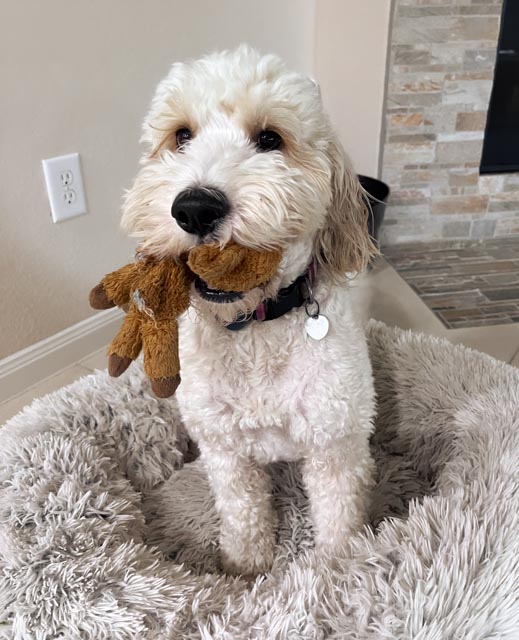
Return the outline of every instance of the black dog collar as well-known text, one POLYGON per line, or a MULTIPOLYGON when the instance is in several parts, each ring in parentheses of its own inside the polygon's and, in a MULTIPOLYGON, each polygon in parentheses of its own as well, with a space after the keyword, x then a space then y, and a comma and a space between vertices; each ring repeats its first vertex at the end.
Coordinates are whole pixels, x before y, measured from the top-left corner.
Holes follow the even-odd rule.
POLYGON ((294 308, 297 308, 308 302, 312 302, 312 289, 315 279, 315 267, 313 261, 302 275, 301 275, 289 285, 279 291, 276 298, 268 299, 261 303, 252 314, 241 314, 231 323, 225 327, 232 331, 237 331, 244 328, 250 323, 255 320, 260 322, 272 320, 282 316, 294 308))

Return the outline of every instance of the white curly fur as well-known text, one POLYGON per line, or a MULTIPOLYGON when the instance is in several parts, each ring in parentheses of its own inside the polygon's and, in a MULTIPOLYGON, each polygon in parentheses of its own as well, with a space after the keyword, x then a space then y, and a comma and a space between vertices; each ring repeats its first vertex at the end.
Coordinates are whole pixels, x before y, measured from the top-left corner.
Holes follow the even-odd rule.
POLYGON ((207 303, 193 291, 194 310, 181 323, 182 384, 177 395, 187 428, 200 447, 221 517, 221 547, 224 564, 230 572, 253 574, 267 570, 272 563, 276 528, 269 477, 263 465, 278 460, 304 459, 304 479, 316 525, 316 542, 336 555, 364 522, 372 479, 372 463, 368 445, 374 409, 371 369, 364 336, 352 312, 345 273, 362 270, 374 249, 367 232, 366 213, 360 186, 322 109, 318 88, 312 80, 288 71, 276 56, 263 56, 243 45, 235 51, 215 54, 193 63, 174 64, 168 77, 159 85, 144 127, 145 152, 141 170, 126 199, 122 225, 139 239, 146 249, 158 255, 179 255, 201 241, 179 227, 170 212, 173 199, 187 187, 213 187, 225 192, 232 209, 210 238, 224 244, 232 238, 243 245, 260 249, 282 247, 283 259, 278 273, 269 283, 246 294, 241 302, 224 304, 207 303), (299 308, 274 321, 253 323, 238 333, 224 327, 240 311, 250 311, 302 273, 313 258, 319 269, 314 294, 330 323, 329 335, 318 343, 305 334, 305 309, 299 308), (259 153, 254 140, 263 129, 274 129, 283 139, 281 150, 259 153), (194 136, 180 153, 176 147, 175 132, 187 126, 194 136))

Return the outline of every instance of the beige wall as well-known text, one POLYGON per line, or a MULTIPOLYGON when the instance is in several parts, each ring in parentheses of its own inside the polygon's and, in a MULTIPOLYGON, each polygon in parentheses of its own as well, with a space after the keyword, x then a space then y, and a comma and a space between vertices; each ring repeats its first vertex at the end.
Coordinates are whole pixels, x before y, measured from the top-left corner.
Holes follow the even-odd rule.
POLYGON ((338 130, 343 143, 351 157, 357 172, 377 176, 379 169, 380 147, 387 53, 391 0, 316 0, 315 75, 320 84, 324 103, 338 130))
POLYGON ((0 120, 1 124, 0 172, 0 359, 92 315, 86 299, 90 287, 104 274, 132 257, 132 245, 119 230, 121 194, 138 170, 140 124, 155 86, 174 60, 198 56, 208 51, 248 42, 263 51, 280 53, 293 68, 315 76, 321 85, 325 103, 359 172, 377 174, 390 0, 146 0, 90 0, 84 3, 67 0, 3 0, 0 4, 0 120), (51 221, 40 159, 78 151, 81 156, 89 215, 55 225, 51 221))
POLYGON ((0 157, 0 358, 53 334, 92 314, 87 302, 88 290, 104 273, 124 263, 132 254, 131 245, 118 229, 121 196, 138 168, 140 123, 156 83, 166 73, 171 62, 244 42, 282 55, 293 67, 310 74, 313 68, 314 0, 305 0, 90 0, 81 3, 64 0, 2 0, 0 11, 0 112, 1 132, 0 157), (81 154, 89 214, 54 226, 51 221, 40 159, 76 151, 81 154))

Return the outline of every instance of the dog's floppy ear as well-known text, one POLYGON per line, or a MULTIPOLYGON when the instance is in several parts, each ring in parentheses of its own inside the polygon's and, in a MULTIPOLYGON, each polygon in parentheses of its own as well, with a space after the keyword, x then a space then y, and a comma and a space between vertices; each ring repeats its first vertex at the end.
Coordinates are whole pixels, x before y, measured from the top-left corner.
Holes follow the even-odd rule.
POLYGON ((362 271, 378 250, 368 233, 368 210, 363 190, 357 176, 338 141, 334 139, 329 141, 328 152, 331 169, 331 202, 328 208, 324 225, 317 235, 314 256, 319 265, 324 269, 333 280, 342 280, 347 273, 362 271))

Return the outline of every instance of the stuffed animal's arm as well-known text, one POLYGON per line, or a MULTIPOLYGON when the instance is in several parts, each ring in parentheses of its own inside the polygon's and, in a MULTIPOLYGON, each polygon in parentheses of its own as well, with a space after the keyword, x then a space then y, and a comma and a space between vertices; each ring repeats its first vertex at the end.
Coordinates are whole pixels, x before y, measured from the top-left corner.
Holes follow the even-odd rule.
POLYGON ((171 317, 175 319, 185 311, 186 311, 190 303, 190 286, 193 279, 193 275, 185 263, 170 262, 166 282, 166 294, 161 315, 164 317, 171 317))
POLYGON ((122 306, 126 304, 130 301, 131 290, 135 285, 139 276, 139 267, 137 263, 129 263, 121 268, 105 276, 98 285, 91 290, 89 298, 90 304, 94 309, 105 309, 116 306, 122 306))

